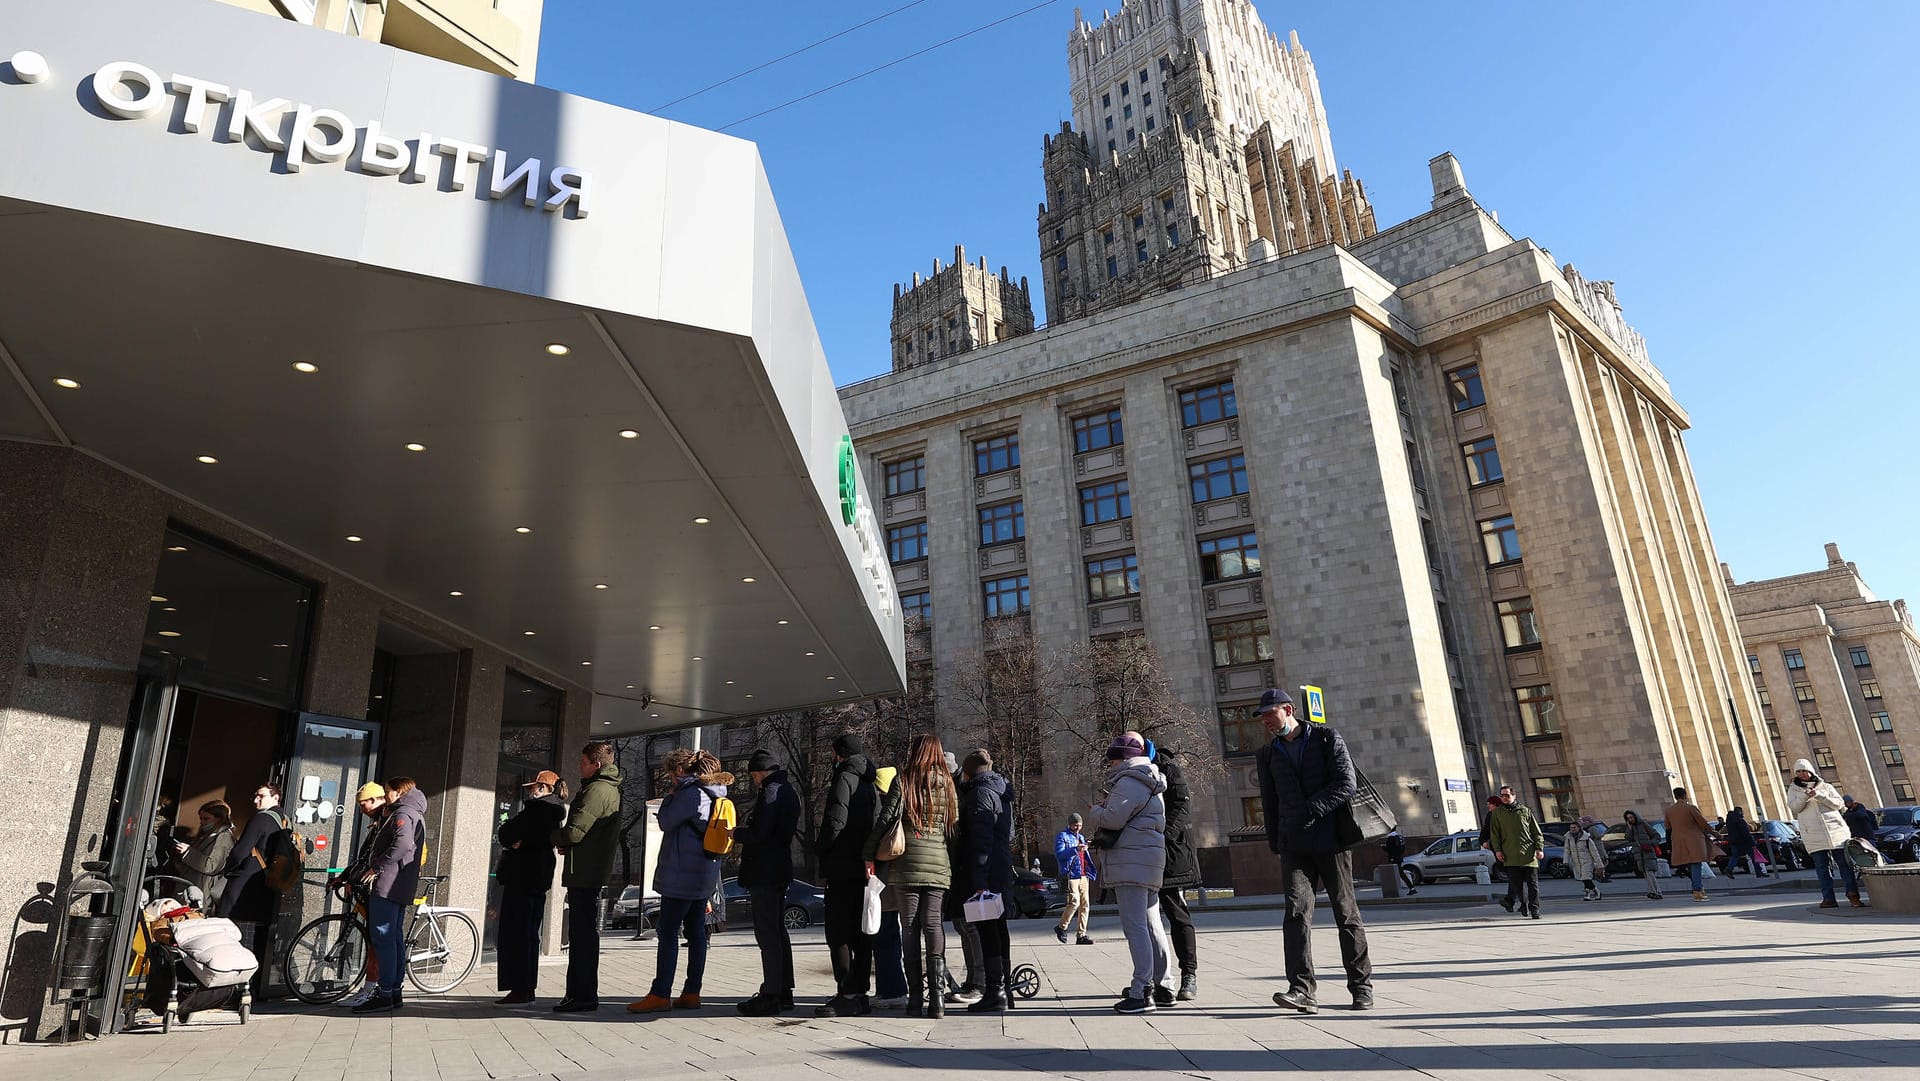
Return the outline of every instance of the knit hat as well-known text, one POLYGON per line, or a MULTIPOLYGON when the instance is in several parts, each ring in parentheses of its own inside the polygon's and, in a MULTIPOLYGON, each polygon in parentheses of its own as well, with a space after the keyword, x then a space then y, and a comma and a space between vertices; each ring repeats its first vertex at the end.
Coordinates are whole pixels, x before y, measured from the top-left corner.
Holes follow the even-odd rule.
POLYGON ((952 751, 943 751, 943 756, 947 772, 951 774, 958 771, 959 765, 955 755, 952 751))
POLYGON ((833 741, 833 751, 838 755, 844 758, 850 758, 864 753, 864 744, 857 735, 847 733, 839 736, 833 741))
POLYGON ((1116 737, 1107 747, 1106 756, 1107 760, 1130 759, 1145 756, 1146 752, 1144 740, 1138 732, 1128 731, 1116 737))
POLYGON ((769 751, 763 748, 756 748, 750 758, 748 766, 749 772, 756 772, 771 771, 779 768, 779 763, 769 751))

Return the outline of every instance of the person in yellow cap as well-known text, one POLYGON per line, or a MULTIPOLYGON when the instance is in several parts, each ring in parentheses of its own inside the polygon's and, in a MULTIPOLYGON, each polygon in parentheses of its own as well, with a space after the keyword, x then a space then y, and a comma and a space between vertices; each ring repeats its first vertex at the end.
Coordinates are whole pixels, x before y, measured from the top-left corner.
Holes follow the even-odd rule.
MULTIPOLYGON (((353 859, 345 870, 329 883, 330 888, 341 884, 358 882, 369 863, 373 839, 379 832, 379 825, 384 815, 387 802, 387 793, 383 786, 375 782, 366 782, 356 792, 356 805, 360 814, 368 820, 353 859)), ((351 997, 339 1004, 346 1007, 356 1006, 370 998, 377 985, 378 972, 377 959, 373 950, 366 951, 365 976, 359 990, 351 997)))

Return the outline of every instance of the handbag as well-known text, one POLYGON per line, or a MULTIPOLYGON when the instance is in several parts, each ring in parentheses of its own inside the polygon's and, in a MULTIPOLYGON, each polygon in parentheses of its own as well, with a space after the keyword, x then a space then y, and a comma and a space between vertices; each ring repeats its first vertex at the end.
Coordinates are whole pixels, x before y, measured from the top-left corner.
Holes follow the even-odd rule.
POLYGON ((1109 849, 1117 845, 1125 829, 1152 801, 1154 793, 1150 792, 1148 798, 1144 799, 1135 807, 1121 827, 1097 829, 1087 842, 1089 847, 1100 850, 1109 849))
POLYGON ((1355 795, 1344 808, 1345 824, 1351 828, 1347 832, 1352 844, 1380 839, 1397 828, 1397 818, 1363 772, 1355 766, 1356 786, 1355 795))
POLYGON ((982 891, 967 899, 962 907, 965 922, 974 923, 1000 919, 1005 912, 1003 896, 989 891, 982 891))
POLYGON ((904 819, 896 819, 893 825, 881 838, 876 847, 874 859, 879 862, 892 861, 904 855, 906 844, 904 825, 904 819))
POLYGON ((877 876, 869 876, 866 880, 862 901, 861 922, 861 934, 871 935, 878 933, 882 919, 882 896, 885 886, 884 882, 877 876))

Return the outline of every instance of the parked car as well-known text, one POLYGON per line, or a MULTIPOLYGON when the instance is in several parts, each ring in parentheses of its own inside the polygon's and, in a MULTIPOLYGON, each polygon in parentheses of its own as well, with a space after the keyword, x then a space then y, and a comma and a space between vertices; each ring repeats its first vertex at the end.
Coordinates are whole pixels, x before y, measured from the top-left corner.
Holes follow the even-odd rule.
POLYGON ((1064 899, 1055 881, 1030 870, 1016 871, 1013 892, 1006 898, 1007 916, 1012 917, 1037 918, 1043 916, 1052 908, 1064 908, 1064 899))
MULTIPOLYGON (((789 930, 802 929, 824 920, 824 889, 796 879, 788 884, 783 911, 783 921, 789 930)), ((726 923, 751 926, 751 898, 748 890, 738 884, 736 878, 727 878, 721 883, 727 906, 726 923)))
POLYGON ((1792 823, 1780 820, 1762 820, 1755 828, 1756 839, 1769 842, 1769 859, 1773 861, 1776 870, 1794 870, 1811 866, 1811 859, 1797 827, 1792 823))
POLYGON ((609 908, 606 924, 610 929, 633 928, 644 907, 658 908, 658 896, 638 885, 629 885, 624 888, 609 908))
POLYGON ((1880 823, 1871 838, 1872 842, 1886 857, 1890 862, 1915 862, 1920 856, 1916 849, 1916 809, 1912 807, 1889 807, 1877 809, 1875 813, 1880 823))
MULTIPOLYGON (((1601 844, 1607 859, 1608 874, 1636 877, 1640 874, 1635 846, 1627 840, 1625 825, 1614 825, 1602 835, 1601 844)), ((1664 823, 1648 820, 1647 824, 1652 828, 1658 840, 1658 858, 1666 859, 1670 853, 1664 823)))
MULTIPOLYGON (((1404 858, 1401 872, 1402 879, 1414 886, 1450 878, 1474 879, 1476 867, 1485 866, 1494 881, 1504 880, 1504 874, 1496 864, 1494 852, 1481 848, 1478 831, 1463 831, 1433 841, 1425 849, 1404 858)), ((1549 837, 1540 863, 1541 875, 1548 877, 1569 877, 1571 873, 1566 864, 1563 846, 1549 837)))

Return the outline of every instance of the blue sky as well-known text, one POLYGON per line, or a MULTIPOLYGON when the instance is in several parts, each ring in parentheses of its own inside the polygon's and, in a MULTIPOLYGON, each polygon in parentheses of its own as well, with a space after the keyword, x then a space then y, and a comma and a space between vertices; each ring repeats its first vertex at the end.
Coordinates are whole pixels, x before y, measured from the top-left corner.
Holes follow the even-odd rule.
MULTIPOLYGON (((1274 31, 1298 30, 1318 69, 1340 164, 1365 182, 1383 228, 1428 209, 1427 159, 1449 149, 1461 159, 1470 191, 1516 235, 1529 237, 1591 278, 1610 279, 1694 424, 1687 443, 1721 557, 1741 580, 1821 569, 1824 541, 1836 541, 1881 596, 1920 599, 1920 484, 1913 432, 1920 377, 1903 324, 1916 309, 1914 258, 1920 251, 1920 70, 1906 50, 1920 35, 1920 4, 1633 3, 1603 4, 1266 2, 1257 7, 1274 31)), ((1041 196, 1040 140, 1070 116, 1064 52, 1074 4, 1061 0, 953 45, 728 131, 759 143, 835 376, 842 384, 886 370, 891 287, 965 243, 969 256, 1029 277, 1040 308, 1035 212, 1041 196)), ((664 103, 908 2, 855 0, 830 5, 638 3, 632 0, 547 0, 539 72, 542 84, 714 129, 1041 2, 1037 0, 928 0, 859 32, 665 110, 664 103)))

